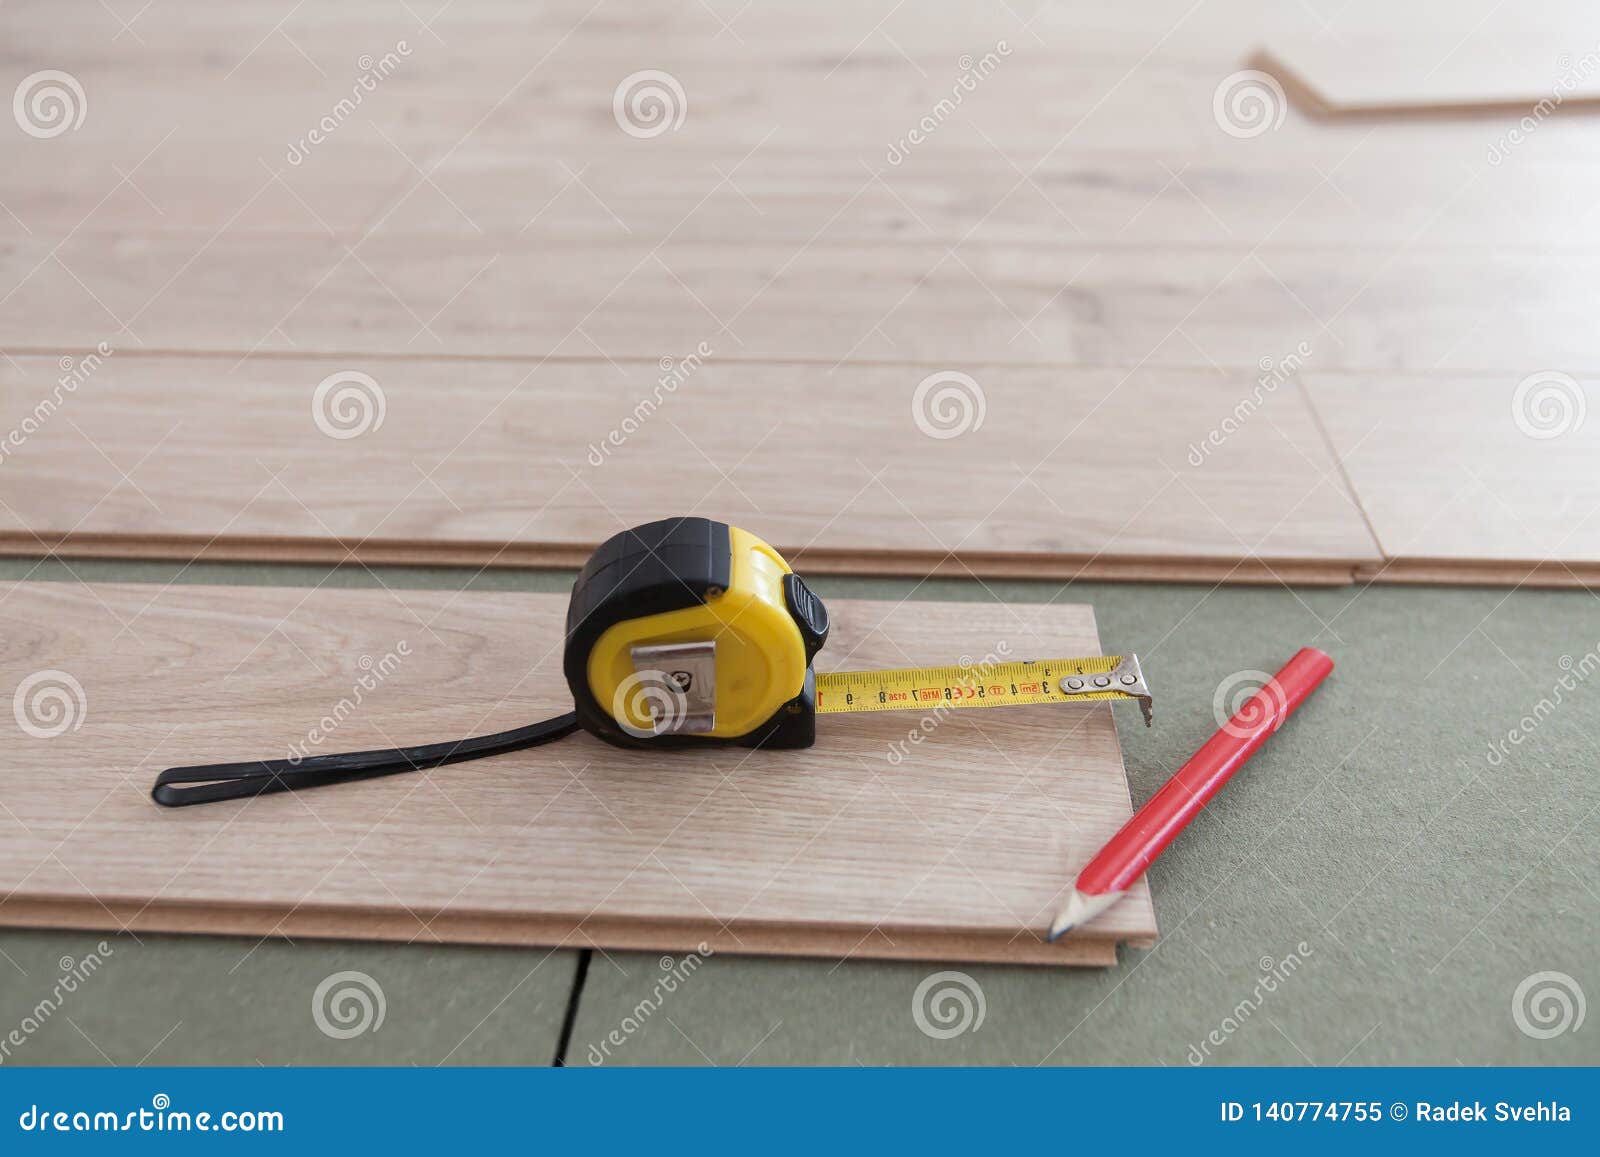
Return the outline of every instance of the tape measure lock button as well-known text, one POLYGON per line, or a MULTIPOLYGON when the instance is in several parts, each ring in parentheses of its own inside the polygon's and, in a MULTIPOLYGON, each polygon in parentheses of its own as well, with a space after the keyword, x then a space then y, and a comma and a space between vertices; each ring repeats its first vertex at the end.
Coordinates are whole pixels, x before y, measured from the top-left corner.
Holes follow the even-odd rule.
POLYGON ((784 576, 783 587, 786 604, 800 631, 805 648, 808 663, 825 644, 829 631, 830 620, 823 602, 807 586, 798 574, 791 571, 784 576))

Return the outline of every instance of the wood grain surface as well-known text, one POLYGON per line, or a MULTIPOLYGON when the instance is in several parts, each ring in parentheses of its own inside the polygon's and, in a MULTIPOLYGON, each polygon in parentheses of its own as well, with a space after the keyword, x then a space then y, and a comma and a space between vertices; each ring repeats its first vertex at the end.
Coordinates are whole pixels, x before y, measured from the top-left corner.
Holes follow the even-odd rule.
MULTIPOLYGON (((1233 423, 1236 400, 1256 389, 1245 374, 977 367, 948 403, 916 402, 922 368, 722 364, 714 354, 673 383, 659 364, 519 363, 399 360, 107 358, 4 467, 8 481, 0 537, 14 551, 38 551, 40 539, 140 542, 181 551, 224 539, 296 557, 307 544, 339 544, 365 561, 427 557, 466 562, 579 562, 610 533, 671 513, 700 513, 751 527, 811 569, 893 569, 897 565, 965 573, 1043 573, 1038 562, 1053 562, 1056 574, 1191 573, 1208 566, 1224 577, 1348 578, 1350 565, 1379 558, 1295 381, 1275 385, 1235 433, 1208 439, 1233 423), (372 372, 342 427, 331 399, 319 411, 312 398, 320 380, 358 365, 372 372), (1130 458, 1122 432, 1141 429, 1144 452, 1130 458)), ((61 373, 58 362, 19 358, 0 424, 24 422, 23 400, 61 373)))
MULTIPOLYGON (((1450 6, 1449 32, 1424 5, 1400 7, 1375 0, 1354 0, 1332 13, 1324 26, 1314 31, 1304 26, 1269 38, 1270 55, 1315 97, 1323 111, 1335 115, 1397 115, 1420 112, 1458 114, 1499 110, 1530 114, 1542 100, 1591 112, 1600 99, 1600 19, 1592 5, 1576 0, 1544 0, 1526 9, 1486 0, 1470 0, 1450 6)), ((1541 120, 1550 113, 1548 105, 1536 114, 1541 120)))
POLYGON ((1308 374, 1307 386, 1381 544, 1388 578, 1437 577, 1456 568, 1465 581, 1535 582, 1544 585, 1588 585, 1600 564, 1600 422, 1590 410, 1600 407, 1600 390, 1593 377, 1548 370, 1526 375, 1405 379, 1308 374))
POLYGON ((1321 367, 1344 370, 1521 370, 1539 364, 1600 365, 1600 336, 1583 321, 1600 309, 1600 256, 1588 251, 1493 253, 1454 250, 1190 249, 1177 254, 1141 246, 899 243, 851 246, 622 240, 604 242, 465 236, 372 236, 358 247, 328 236, 267 237, 230 231, 204 247, 191 237, 80 235, 58 246, 28 238, 5 245, 7 265, 36 271, 0 304, 0 344, 15 352, 41 348, 81 353, 104 341, 116 348, 227 353, 233 361, 265 352, 387 357, 426 356, 588 359, 608 368, 611 361, 683 356, 701 343, 743 360, 807 362, 828 370, 852 362, 914 362, 931 371, 991 363, 1249 370, 1307 344, 1321 367), (242 269, 251 271, 248 297, 236 293, 242 269))
MULTIPOLYGON (((172 764, 284 755, 295 742, 314 752, 407 744, 516 726, 566 709, 559 650, 565 602, 561 597, 460 593, 29 583, 0 590, 0 653, 21 729, 0 758, 0 922, 13 924, 676 949, 996 960, 1038 963, 1110 963, 1117 940, 1148 943, 1157 929, 1144 885, 1071 944, 1048 946, 1039 937, 1070 876, 1130 814, 1112 710, 1103 706, 964 713, 935 723, 904 760, 890 762, 891 743, 907 740, 907 720, 875 715, 827 720, 817 747, 801 752, 753 752, 738 748, 667 754, 621 751, 582 735, 533 751, 360 784, 176 811, 158 810, 146 794, 157 770, 172 764)), ((1026 607, 839 601, 832 608, 836 630, 819 662, 851 668, 945 662, 960 656, 1098 654, 1092 611, 1082 606, 1026 607)))
MULTIPOLYGON (((750 5, 735 13, 656 0, 609 5, 462 0, 430 14, 369 0, 332 7, 182 2, 123 17, 92 0, 13 0, 0 16, 22 72, 63 69, 82 86, 85 117, 68 131, 9 134, 0 193, 0 552, 96 556, 568 566, 620 523, 690 509, 752 524, 815 570, 1225 582, 1568 581, 1590 574, 1585 534, 1522 534, 1500 508, 1578 489, 1558 454, 1518 455, 1515 480, 1433 501, 1442 484, 1385 396, 1355 420, 1386 423, 1349 461, 1352 393, 1327 414, 1296 385, 1256 407, 1260 370, 1305 349, 1300 370, 1428 396, 1455 448, 1493 443, 1499 419, 1455 398, 1456 384, 1600 368, 1600 253, 1592 243, 1600 143, 1578 106, 1600 76, 1593 14, 1564 0, 1513 10, 1474 0, 1443 22, 1363 2, 1331 14, 1260 0, 1166 1, 1108 9, 1034 4, 909 6, 885 0, 750 5), (340 370, 371 374, 390 402, 383 428, 334 446, 298 442, 317 382, 340 370), (1309 115, 1254 70, 1266 45, 1340 100, 1372 114, 1410 101, 1488 102, 1485 115, 1336 121, 1309 115), (986 423, 955 439, 929 439, 907 422, 907 395, 934 373, 968 374, 985 391, 986 423), (657 365, 706 347, 712 356, 603 469, 583 465, 593 445, 654 400, 657 365), (621 96, 644 73, 666 94, 668 124, 633 121, 621 96), (115 356, 66 397, 45 368, 105 347, 115 356), (1396 540, 1421 503, 1435 520, 1415 543, 1384 553, 1363 510, 1396 540), (1227 443, 1192 467, 1187 451, 1227 424, 1227 443), (1559 92, 1560 107, 1526 113, 1504 104, 1559 92)), ((1571 502, 1517 517, 1564 526, 1571 502)))

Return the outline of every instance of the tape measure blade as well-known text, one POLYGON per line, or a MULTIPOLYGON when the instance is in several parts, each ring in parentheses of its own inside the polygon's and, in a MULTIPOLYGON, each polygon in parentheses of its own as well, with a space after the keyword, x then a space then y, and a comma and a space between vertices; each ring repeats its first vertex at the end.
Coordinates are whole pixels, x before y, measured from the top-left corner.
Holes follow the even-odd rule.
POLYGON ((828 714, 1030 705, 1043 703, 1116 701, 1140 698, 1140 694, 1112 688, 1067 693, 1061 689, 1061 680, 1068 677, 1105 675, 1124 661, 1122 656, 1089 657, 952 666, 824 673, 816 676, 818 714, 828 714))

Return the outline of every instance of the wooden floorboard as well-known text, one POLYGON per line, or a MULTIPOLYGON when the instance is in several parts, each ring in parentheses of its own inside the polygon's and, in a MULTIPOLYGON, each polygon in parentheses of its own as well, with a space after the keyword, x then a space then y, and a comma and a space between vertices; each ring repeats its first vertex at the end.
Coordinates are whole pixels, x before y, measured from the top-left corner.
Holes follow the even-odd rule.
POLYGON ((0 552, 19 554, 568 566, 619 524, 690 509, 750 523, 818 571, 1311 583, 1455 573, 1568 583, 1594 560, 1572 446, 1513 447, 1514 468, 1470 502, 1420 446, 1493 454, 1504 425, 1475 391, 1551 368, 1585 381, 1600 372, 1600 254, 1588 227, 1600 185, 1600 144, 1583 117, 1543 113, 1511 143, 1503 116, 1332 123, 1307 114, 1249 70, 1259 46, 1302 46, 1369 89, 1396 78, 1366 46, 1373 28, 1406 49, 1401 79, 1432 99, 1467 77, 1501 100, 1569 55, 1582 72, 1593 18, 1571 3, 1548 6, 1537 21, 1473 0, 1462 37, 1364 3, 1332 17, 1255 0, 1081 11, 1031 3, 920 13, 892 2, 832 0, 804 14, 759 4, 732 15, 646 0, 618 11, 573 0, 538 7, 464 0, 427 18, 375 1, 285 12, 267 0, 143 11, 135 38, 100 4, 11 3, 0 16, 31 66, 67 70, 84 90, 82 122, 59 134, 19 132, 0 176, 0 436, 0 552), (334 371, 370 373, 391 397, 385 428, 338 445, 303 438, 309 390, 334 371), (986 393, 986 425, 956 440, 928 440, 904 422, 907 394, 934 372, 970 375, 986 393), (587 454, 655 398, 655 366, 706 349, 708 364, 602 469, 587 454), (1311 390, 1315 411, 1281 394, 1258 406, 1262 370, 1294 362, 1296 374, 1369 381, 1366 399, 1311 390), (616 93, 645 66, 669 76, 665 132, 617 112, 616 93), (101 349, 108 364, 64 393, 49 365, 81 366, 101 349), (1414 391, 1428 406, 1396 413, 1389 390, 1414 391), (1239 92, 1264 102, 1261 124, 1242 120, 1239 92), (1363 444, 1354 427, 1380 418, 1390 432, 1363 444), (1187 460, 1221 431, 1228 444, 1187 460))
MULTIPOLYGON (((0 589, 4 685, 28 688, 18 712, 33 725, 1 757, 0 923, 500 943, 691 949, 703 941, 721 951, 1109 964, 1116 941, 1149 942, 1156 926, 1144 884, 1061 953, 1041 939, 1065 882, 1130 813, 1114 718, 1107 705, 964 713, 936 724, 908 758, 890 762, 891 743, 906 740, 908 721, 891 714, 826 719, 816 748, 776 753, 730 748, 656 755, 608 747, 584 734, 527 752, 407 776, 178 811, 157 810, 146 793, 162 766, 231 759, 408 744, 514 727, 568 708, 559 650, 566 599, 539 595, 32 583, 0 589)), ((960 655, 1065 656, 1099 651, 1091 610, 1083 606, 1012 607, 837 601, 822 666, 876 667, 947 662, 960 655)))
POLYGON ((1382 569, 1384 580, 1421 579, 1453 572, 1460 580, 1569 585, 1591 581, 1600 563, 1600 477, 1594 468, 1600 451, 1600 425, 1589 412, 1600 400, 1592 375, 1578 377, 1554 369, 1522 374, 1465 378, 1308 374, 1307 387, 1388 561, 1382 569))
POLYGON ((1600 338, 1586 321, 1600 308, 1600 253, 1487 253, 1451 250, 1201 248, 1174 252, 1140 246, 902 243, 867 245, 591 241, 375 235, 355 247, 333 237, 274 237, 228 232, 208 243, 191 237, 80 235, 60 245, 28 238, 2 246, 7 292, 0 304, 0 346, 81 353, 97 346, 214 351, 238 359, 261 350, 345 356, 437 355, 646 359, 684 356, 703 342, 722 354, 749 360, 806 362, 828 369, 856 361, 896 361, 957 370, 987 363, 1249 369, 1307 347, 1309 365, 1337 370, 1507 371, 1553 363, 1577 370, 1600 367, 1600 338))
POLYGON ((1315 97, 1321 110, 1333 115, 1395 116, 1415 113, 1533 115, 1542 121, 1555 105, 1592 112, 1600 97, 1596 50, 1600 40, 1600 21, 1591 5, 1577 0, 1544 0, 1526 11, 1487 0, 1472 0, 1452 6, 1449 32, 1422 6, 1400 8, 1375 0, 1356 0, 1339 8, 1319 30, 1303 26, 1267 40, 1271 62, 1315 97))
MULTIPOLYGON (((660 363, 460 364, 419 359, 370 365, 367 378, 336 382, 314 405, 319 384, 364 362, 314 359, 105 358, 4 465, 10 485, 0 519, 4 550, 321 561, 446 562, 468 565, 574 565, 610 533, 671 513, 698 513, 743 523, 815 570, 1004 576, 1346 581, 1354 564, 1380 559, 1298 387, 1288 380, 1264 390, 1250 373, 988 368, 931 382, 926 367, 721 364, 714 352, 664 370, 660 363), (1235 407, 1257 397, 1242 421, 1235 407)), ((26 422, 25 399, 60 373, 57 362, 24 357, 0 425, 26 422)))

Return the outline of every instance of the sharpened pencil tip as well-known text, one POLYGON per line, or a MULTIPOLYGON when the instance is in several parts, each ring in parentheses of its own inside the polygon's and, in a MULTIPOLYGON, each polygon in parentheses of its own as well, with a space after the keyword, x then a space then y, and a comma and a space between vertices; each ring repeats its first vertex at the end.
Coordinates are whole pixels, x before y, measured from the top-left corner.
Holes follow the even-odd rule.
POLYGON ((1048 942, 1055 942, 1063 936, 1084 924, 1116 902, 1122 896, 1121 891, 1102 894, 1085 894, 1075 888, 1062 909, 1053 920, 1046 938, 1048 942))

